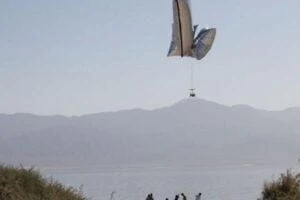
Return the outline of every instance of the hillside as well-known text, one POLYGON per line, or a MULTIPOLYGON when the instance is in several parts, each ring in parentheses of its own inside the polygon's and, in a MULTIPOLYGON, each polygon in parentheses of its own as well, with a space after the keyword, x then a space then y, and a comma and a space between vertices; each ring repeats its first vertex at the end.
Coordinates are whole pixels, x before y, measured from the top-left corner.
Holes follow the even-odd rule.
POLYGON ((32 169, 17 168, 13 167, 0 165, 0 200, 37 200, 41 199, 61 200, 88 200, 80 193, 82 192, 70 187, 66 187, 59 183, 52 180, 47 180, 42 177, 40 173, 32 169))

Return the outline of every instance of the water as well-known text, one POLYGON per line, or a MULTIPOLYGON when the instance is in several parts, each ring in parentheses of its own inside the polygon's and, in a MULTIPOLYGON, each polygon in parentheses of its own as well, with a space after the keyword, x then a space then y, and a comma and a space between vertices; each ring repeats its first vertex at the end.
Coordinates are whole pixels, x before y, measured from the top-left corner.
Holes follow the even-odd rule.
POLYGON ((288 166, 275 167, 270 165, 254 165, 247 164, 243 165, 207 166, 174 167, 166 166, 155 166, 147 167, 143 166, 109 167, 97 166, 86 168, 45 168, 40 171, 47 177, 52 177, 64 184, 77 188, 83 185, 83 193, 95 200, 109 200, 111 192, 115 191, 114 200, 141 200, 145 199, 148 193, 153 193, 155 199, 163 200, 167 197, 171 200, 177 194, 184 192, 189 200, 194 200, 197 193, 202 192, 202 200, 255 200, 259 197, 263 184, 265 180, 271 180, 277 178, 279 174, 284 172, 288 169, 292 169, 299 172, 299 166, 292 167, 288 166))

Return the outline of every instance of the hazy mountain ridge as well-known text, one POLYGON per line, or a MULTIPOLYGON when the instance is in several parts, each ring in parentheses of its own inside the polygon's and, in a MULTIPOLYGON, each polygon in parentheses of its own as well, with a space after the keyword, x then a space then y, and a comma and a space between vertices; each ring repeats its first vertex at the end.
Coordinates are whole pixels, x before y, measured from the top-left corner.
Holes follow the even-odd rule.
POLYGON ((53 116, 39 116, 28 114, 0 115, 0 161, 15 163, 55 165, 64 164, 92 164, 141 162, 146 163, 153 162, 157 163, 164 162, 179 162, 183 159, 187 162, 191 161, 212 162, 231 162, 272 161, 279 162, 285 160, 296 160, 300 155, 300 108, 294 108, 281 111, 267 111, 255 109, 245 105, 233 106, 226 106, 200 99, 186 99, 167 107, 151 110, 136 109, 86 115, 75 117, 53 116))

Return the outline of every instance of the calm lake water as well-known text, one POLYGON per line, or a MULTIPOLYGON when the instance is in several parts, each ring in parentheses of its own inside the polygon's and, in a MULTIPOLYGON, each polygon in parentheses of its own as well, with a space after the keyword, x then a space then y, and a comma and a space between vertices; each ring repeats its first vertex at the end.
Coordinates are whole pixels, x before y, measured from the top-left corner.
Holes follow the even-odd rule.
POLYGON ((279 174, 284 172, 288 169, 292 169, 299 173, 299 165, 291 166, 284 166, 276 167, 264 164, 258 165, 245 164, 243 165, 203 166, 189 166, 181 167, 159 166, 146 167, 142 166, 110 167, 97 166, 86 168, 44 168, 39 170, 47 177, 52 177, 64 184, 77 188, 83 185, 83 192, 93 200, 109 200, 112 190, 116 192, 114 196, 114 200, 144 200, 148 193, 153 193, 155 199, 163 200, 167 197, 172 200, 176 194, 183 192, 187 195, 188 199, 194 200, 197 193, 203 192, 202 200, 255 200, 259 197, 264 181, 277 178, 279 174))

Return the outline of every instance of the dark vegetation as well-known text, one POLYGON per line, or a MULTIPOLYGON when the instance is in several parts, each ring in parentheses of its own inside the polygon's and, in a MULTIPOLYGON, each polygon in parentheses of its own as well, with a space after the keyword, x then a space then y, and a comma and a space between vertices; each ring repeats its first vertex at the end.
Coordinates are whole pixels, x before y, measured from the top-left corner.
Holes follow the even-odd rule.
POLYGON ((17 167, 19 168, 8 166, 0 165, 0 200, 88 200, 83 195, 81 191, 70 187, 66 187, 59 183, 52 180, 44 179, 39 172, 32 169, 25 169, 22 167, 17 167))
POLYGON ((259 200, 300 200, 300 174, 295 174, 290 171, 286 171, 288 172, 281 174, 279 178, 276 180, 269 182, 265 182, 265 183, 263 187, 262 196, 259 200))

